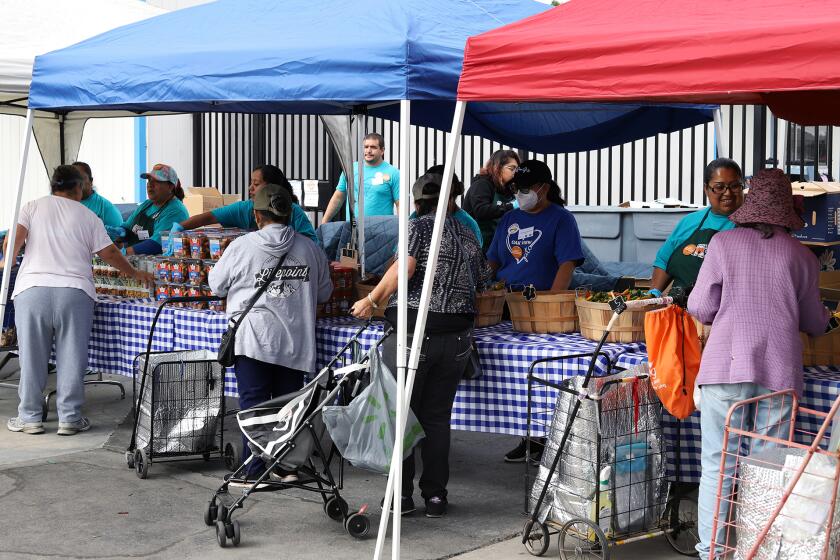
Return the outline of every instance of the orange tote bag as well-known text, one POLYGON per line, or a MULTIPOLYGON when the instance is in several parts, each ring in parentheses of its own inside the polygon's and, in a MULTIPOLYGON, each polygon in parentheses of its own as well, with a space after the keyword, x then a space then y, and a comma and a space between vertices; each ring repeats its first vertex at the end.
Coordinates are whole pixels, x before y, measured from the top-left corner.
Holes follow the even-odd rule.
POLYGON ((694 320, 685 310, 674 304, 663 309, 649 312, 645 316, 645 334, 651 377, 651 384, 667 411, 679 419, 684 419, 691 415, 695 409, 693 394, 701 358, 701 349, 694 320))

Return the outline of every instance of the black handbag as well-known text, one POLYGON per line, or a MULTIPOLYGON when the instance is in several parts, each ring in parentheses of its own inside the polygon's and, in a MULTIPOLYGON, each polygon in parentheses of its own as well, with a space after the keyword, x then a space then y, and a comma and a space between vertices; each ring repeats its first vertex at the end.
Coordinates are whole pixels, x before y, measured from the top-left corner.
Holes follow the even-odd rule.
MULTIPOLYGON (((470 354, 462 374, 462 379, 469 380, 479 379, 483 373, 476 344, 471 329, 470 332, 470 354)), ((475 283, 468 259, 466 263, 467 272, 470 278, 470 282, 474 298, 475 296, 475 283)), ((464 256, 468 255, 456 233, 455 232, 454 238, 464 256)))
POLYGON ((236 333, 244 317, 251 309, 255 303, 268 287, 277 274, 285 259, 288 254, 288 252, 279 259, 277 264, 271 272, 265 282, 258 288, 256 292, 251 298, 243 311, 230 317, 227 330, 222 334, 217 356, 217 361, 224 367, 230 367, 234 365, 235 361, 235 339, 236 333))

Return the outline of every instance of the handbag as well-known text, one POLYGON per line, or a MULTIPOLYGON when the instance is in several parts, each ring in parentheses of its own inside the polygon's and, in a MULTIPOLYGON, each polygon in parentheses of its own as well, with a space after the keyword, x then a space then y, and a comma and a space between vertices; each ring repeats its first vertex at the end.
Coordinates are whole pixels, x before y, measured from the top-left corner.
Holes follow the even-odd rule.
POLYGON ((245 309, 237 314, 232 314, 229 320, 227 329, 222 335, 217 355, 217 360, 223 367, 230 367, 234 365, 235 361, 235 339, 236 333, 243 319, 259 298, 266 290, 271 282, 276 276, 285 259, 288 254, 288 252, 280 258, 264 283, 258 288, 256 292, 249 301, 245 309))
MULTIPOLYGON (((470 355, 465 366, 464 372, 462 374, 462 379, 469 380, 479 379, 483 373, 476 344, 471 330, 470 335, 470 355)), ((474 297, 475 297, 475 282, 469 262, 467 260, 466 265, 474 297)), ((468 255, 467 254, 456 232, 454 238, 464 256, 468 255)))

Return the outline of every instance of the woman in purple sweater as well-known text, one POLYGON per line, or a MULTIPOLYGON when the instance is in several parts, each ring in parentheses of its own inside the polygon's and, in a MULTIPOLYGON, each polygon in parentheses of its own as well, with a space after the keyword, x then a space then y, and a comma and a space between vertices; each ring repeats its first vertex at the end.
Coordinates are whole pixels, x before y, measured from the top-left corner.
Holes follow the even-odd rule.
MULTIPOLYGON (((729 217, 739 228, 716 234, 710 244, 695 286, 688 300, 688 311, 704 324, 712 325, 711 335, 703 354, 697 383, 701 386, 702 474, 699 493, 699 542, 697 549, 703 559, 709 555, 726 416, 730 407, 740 401, 780 390, 793 389, 801 396, 803 381, 802 346, 799 335, 800 330, 816 337, 825 331, 831 313, 821 304, 818 283, 819 264, 816 257, 789 233, 805 226, 795 208, 790 181, 778 168, 756 173, 743 205, 729 217)), ((790 411, 760 405, 743 418, 733 417, 732 422, 757 431, 771 425, 777 432, 790 416, 790 411)), ((722 499, 716 542, 723 542, 723 527, 728 504, 722 499)), ((731 477, 724 480, 723 496, 728 496, 731 477)), ((757 440, 751 452, 761 451, 757 440)), ((765 430, 770 436, 774 430, 765 430)))

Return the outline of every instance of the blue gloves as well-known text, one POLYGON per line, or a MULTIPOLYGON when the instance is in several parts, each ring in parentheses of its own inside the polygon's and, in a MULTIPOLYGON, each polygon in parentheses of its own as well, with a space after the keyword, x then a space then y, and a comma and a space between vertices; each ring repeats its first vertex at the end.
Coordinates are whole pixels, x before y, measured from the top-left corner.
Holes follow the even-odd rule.
POLYGON ((655 298, 661 298, 662 296, 662 292, 657 289, 653 288, 648 291, 648 294, 654 297, 655 298))
POLYGON ((121 254, 125 256, 126 256, 126 247, 122 247, 120 250, 121 254))
POLYGON ((120 238, 124 238, 126 234, 126 230, 122 227, 118 226, 111 226, 105 225, 106 231, 112 241, 114 241, 120 238))
POLYGON ((172 256, 174 253, 173 235, 179 232, 186 231, 181 224, 177 222, 173 222, 172 226, 169 233, 169 237, 165 247, 163 248, 162 255, 165 256, 172 256))

